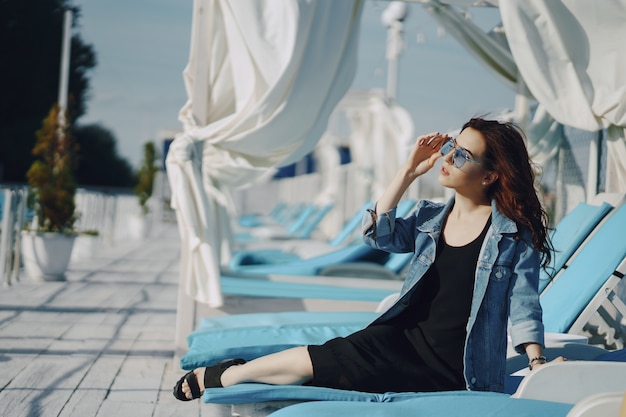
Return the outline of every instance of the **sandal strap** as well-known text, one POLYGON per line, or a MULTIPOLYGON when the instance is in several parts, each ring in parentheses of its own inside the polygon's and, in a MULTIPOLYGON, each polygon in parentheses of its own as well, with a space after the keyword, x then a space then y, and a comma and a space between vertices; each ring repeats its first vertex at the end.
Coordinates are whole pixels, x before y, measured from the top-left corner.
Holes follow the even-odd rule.
POLYGON ((205 369, 204 380, 204 384, 205 388, 219 388, 223 387, 221 380, 221 376, 225 370, 234 365, 239 365, 247 363, 244 359, 240 358, 236 358, 234 359, 227 359, 205 369))
POLYGON ((201 394, 200 388, 197 379, 196 375, 191 371, 185 375, 185 380, 186 380, 189 387, 192 395, 192 399, 200 398, 201 394))

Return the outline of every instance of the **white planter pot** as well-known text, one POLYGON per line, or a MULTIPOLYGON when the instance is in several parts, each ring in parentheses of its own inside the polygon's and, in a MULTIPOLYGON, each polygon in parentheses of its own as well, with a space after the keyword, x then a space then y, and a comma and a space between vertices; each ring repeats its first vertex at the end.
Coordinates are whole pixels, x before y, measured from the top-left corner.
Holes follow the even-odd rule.
POLYGON ((41 233, 30 231, 22 231, 21 240, 21 248, 24 271, 28 277, 35 280, 46 281, 58 281, 65 280, 65 274, 70 260, 75 237, 57 233, 41 233))

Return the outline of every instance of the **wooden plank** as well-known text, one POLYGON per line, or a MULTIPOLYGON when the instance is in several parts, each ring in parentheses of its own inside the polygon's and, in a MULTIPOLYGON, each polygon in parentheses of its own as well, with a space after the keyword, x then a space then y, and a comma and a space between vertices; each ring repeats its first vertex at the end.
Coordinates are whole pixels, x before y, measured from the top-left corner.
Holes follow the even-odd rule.
POLYGON ((0 408, 6 416, 18 417, 23 416, 38 416, 42 417, 57 416, 88 369, 89 362, 82 358, 44 356, 33 361, 8 384, 0 393, 0 408))
POLYGON ((72 394, 67 403, 59 415, 59 417, 72 417, 95 416, 98 412, 107 396, 115 378, 121 366, 125 359, 125 355, 116 355, 110 356, 104 355, 96 359, 76 389, 72 394))
POLYGON ((154 404, 145 402, 137 401, 130 402, 118 401, 107 398, 103 403, 95 417, 135 417, 152 416, 154 408, 154 404))

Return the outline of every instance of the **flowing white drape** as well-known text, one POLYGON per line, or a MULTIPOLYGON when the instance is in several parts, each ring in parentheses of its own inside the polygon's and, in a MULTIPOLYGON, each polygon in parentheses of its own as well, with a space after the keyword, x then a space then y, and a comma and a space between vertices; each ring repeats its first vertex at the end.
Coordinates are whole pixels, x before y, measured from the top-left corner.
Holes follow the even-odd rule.
POLYGON ((500 2, 501 14, 512 54, 529 89, 535 97, 557 121, 566 125, 589 131, 607 129, 608 139, 606 190, 612 192, 626 192, 626 143, 625 139, 626 113, 626 0, 608 0, 599 2, 583 0, 508 0, 500 2))
MULTIPOLYGON (((501 13, 508 16, 509 24, 486 33, 454 7, 435 0, 430 0, 425 7, 445 29, 497 77, 520 95, 538 99, 538 105, 532 120, 526 127, 529 152, 533 160, 543 167, 555 160, 559 168, 556 189, 559 205, 555 213, 557 219, 579 202, 585 200, 585 185, 576 166, 564 163, 571 154, 571 150, 564 139, 563 124, 588 130, 596 130, 606 126, 607 120, 618 120, 623 118, 623 82, 614 76, 610 82, 616 87, 615 94, 597 108, 605 107, 615 114, 603 116, 604 122, 598 124, 576 121, 576 114, 590 105, 576 97, 581 90, 578 78, 570 76, 569 72, 582 75, 587 69, 586 61, 577 57, 579 38, 588 36, 580 33, 572 38, 569 33, 568 23, 570 14, 561 11, 562 5, 559 0, 552 2, 536 1, 540 6, 550 9, 550 13, 538 12, 535 17, 508 14, 516 2, 501 2, 501 13), (555 80, 558 87, 550 86, 548 81, 538 88, 532 77, 541 79, 544 73, 555 80), (534 54, 535 58, 530 58, 526 55, 514 56, 509 47, 511 42, 525 54, 534 54), (569 57, 570 51, 555 54, 564 39, 572 53, 569 57), (526 78, 529 71, 533 87, 529 92, 526 87, 526 78), (561 117, 559 112, 566 109, 573 117, 561 117), (620 116, 618 110, 620 99, 622 108, 620 116), (560 116, 556 120, 553 111, 560 116), (518 66, 526 69, 525 74, 518 66), (545 22, 551 22, 547 28, 545 22)), ((624 160, 623 128, 609 125, 609 166, 607 170, 607 190, 621 190, 625 176, 618 162, 624 160)), ((606 65, 622 65, 625 48, 617 42, 622 51, 619 58, 615 57, 614 45, 617 39, 624 38, 622 24, 616 32, 615 23, 624 21, 601 18, 602 28, 583 27, 582 31, 593 30, 596 37, 598 31, 614 38, 612 43, 597 45, 594 41, 594 55, 606 54, 606 48, 614 50, 608 54, 606 65)), ((617 8, 617 16, 624 2, 594 4, 582 1, 577 7, 588 6, 593 9, 587 18, 593 19, 594 13, 607 14, 610 9, 617 8)), ((523 108, 516 108, 516 112, 510 115, 522 126, 526 126, 523 108)), ((527 9, 534 9, 532 2, 519 2, 527 9)), ((593 193, 594 187, 590 186, 588 192, 593 193)), ((599 85, 605 83, 598 78, 599 85)), ((595 173, 589 172, 592 179, 595 173)), ((585 87, 589 92, 594 89, 585 87)))
MULTIPOLYGON (((458 9, 448 4, 444 4, 437 0, 431 0, 424 6, 431 14, 457 41, 498 79, 520 95, 533 98, 532 94, 527 90, 516 63, 508 45, 507 38, 502 28, 495 28, 488 32, 484 31, 461 13, 458 9)), ((543 165, 556 157, 564 138, 563 133, 563 127, 553 119, 540 102, 538 107, 526 131, 530 156, 536 162, 543 165)), ((509 115, 519 123, 523 122, 527 109, 516 109, 515 113, 509 115)))
POLYGON ((232 0, 195 0, 190 57, 183 75, 189 99, 178 115, 185 131, 174 139, 167 156, 167 169, 172 191, 172 205, 176 210, 181 240, 181 283, 187 295, 214 308, 223 304, 220 282, 220 264, 222 257, 229 257, 230 243, 229 197, 227 187, 243 185, 255 180, 276 165, 284 165, 298 160, 313 149, 325 130, 328 117, 351 83, 355 72, 357 47, 362 1, 257 0, 253 2, 232 0))
POLYGON ((364 193, 367 199, 375 200, 381 195, 405 160, 409 148, 414 142, 414 125, 411 116, 406 109, 398 104, 393 100, 386 98, 382 91, 373 90, 371 91, 351 91, 341 103, 341 109, 345 114, 350 127, 350 134, 349 138, 352 162, 362 182, 367 189, 364 193))

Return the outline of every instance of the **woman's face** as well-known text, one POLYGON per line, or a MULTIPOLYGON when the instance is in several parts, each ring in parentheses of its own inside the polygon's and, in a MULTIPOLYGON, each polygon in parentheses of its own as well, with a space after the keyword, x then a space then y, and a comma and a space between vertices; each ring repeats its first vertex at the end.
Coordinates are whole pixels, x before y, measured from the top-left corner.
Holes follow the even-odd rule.
POLYGON ((455 141, 455 146, 447 154, 443 155, 443 160, 438 179, 439 183, 446 187, 454 189, 458 192, 463 193, 477 193, 484 194, 487 186, 490 182, 488 176, 489 172, 485 170, 482 164, 484 154, 486 150, 486 143, 481 133, 473 128, 469 127, 462 131, 455 141), (465 152, 466 159, 459 169, 457 166, 465 152), (455 152, 457 161, 456 166, 454 162, 455 152))

